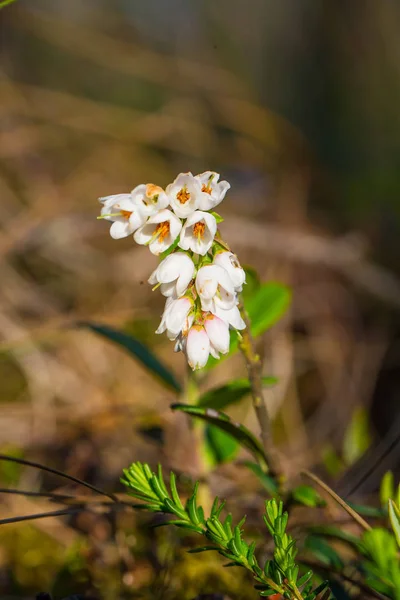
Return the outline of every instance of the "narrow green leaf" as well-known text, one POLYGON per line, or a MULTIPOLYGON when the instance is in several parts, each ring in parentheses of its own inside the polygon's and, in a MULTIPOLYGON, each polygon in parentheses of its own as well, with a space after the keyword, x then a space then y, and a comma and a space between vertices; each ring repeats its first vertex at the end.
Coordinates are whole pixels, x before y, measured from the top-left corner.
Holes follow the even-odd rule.
POLYGON ((221 429, 236 439, 242 446, 247 448, 253 455, 256 459, 261 460, 264 465, 266 465, 266 457, 262 445, 258 439, 244 426, 231 420, 229 416, 225 414, 209 408, 205 408, 183 404, 172 404, 171 407, 174 410, 180 410, 191 416, 201 419, 221 429))
POLYGON ((388 503, 389 517, 395 537, 397 542, 400 548, 400 510, 396 505, 393 500, 389 499, 388 503))
POLYGON ((240 448, 239 442, 230 435, 217 427, 207 424, 205 431, 205 450, 212 467, 233 460, 237 454, 240 448))
POLYGON ((170 370, 141 342, 135 338, 119 330, 117 330, 109 326, 86 321, 82 321, 76 325, 88 328, 94 332, 117 344, 126 350, 131 354, 144 366, 152 373, 157 376, 162 383, 168 387, 178 392, 181 392, 181 387, 170 370))
POLYGON ((170 485, 172 498, 175 504, 183 511, 184 511, 184 507, 179 496, 176 485, 176 478, 175 474, 171 471, 170 476, 170 485))
POLYGON ((380 490, 380 496, 381 506, 386 509, 389 499, 393 499, 394 495, 394 476, 392 471, 387 471, 384 475, 381 481, 380 490))
POLYGON ((305 547, 309 550, 322 562, 327 565, 332 566, 337 569, 343 569, 343 564, 342 560, 339 555, 326 541, 321 538, 314 535, 309 535, 305 541, 305 547))
POLYGON ((251 322, 251 331, 254 337, 262 334, 280 319, 287 309, 291 298, 291 293, 289 288, 279 283, 269 282, 261 285, 255 294, 251 296, 245 304, 245 307, 251 322))
MULTIPOLYGON (((204 393, 200 398, 197 404, 199 406, 221 410, 228 406, 237 403, 250 393, 251 389, 250 382, 244 378, 242 379, 237 379, 217 388, 214 388, 204 393)), ((272 386, 276 384, 278 380, 274 377, 262 377, 263 386, 272 386)))
POLYGON ((326 503, 315 489, 310 486, 306 485, 301 485, 292 490, 292 496, 294 500, 300 504, 310 507, 321 507, 326 505, 326 503))
POLYGON ((371 438, 369 428, 368 416, 367 412, 363 407, 359 407, 354 412, 350 424, 345 433, 343 445, 343 457, 346 464, 351 465, 363 455, 368 448, 371 442, 371 438))
POLYGON ((159 255, 160 260, 162 260, 166 258, 168 256, 177 248, 180 240, 180 234, 171 245, 171 246, 159 255))
POLYGON ((224 221, 224 218, 216 212, 215 211, 211 211, 211 213, 214 217, 216 220, 217 224, 218 224, 224 221))
POLYGON ((194 554, 203 552, 208 551, 219 551, 219 548, 214 546, 202 546, 204 547, 200 547, 188 550, 188 553, 194 554))
POLYGON ((1 9, 11 4, 17 0, 3 0, 1 1, 0 2, 0 9, 1 9))
POLYGON ((278 486, 274 479, 270 476, 261 468, 259 464, 250 461, 246 461, 242 464, 251 470, 268 492, 272 495, 278 494, 278 486))

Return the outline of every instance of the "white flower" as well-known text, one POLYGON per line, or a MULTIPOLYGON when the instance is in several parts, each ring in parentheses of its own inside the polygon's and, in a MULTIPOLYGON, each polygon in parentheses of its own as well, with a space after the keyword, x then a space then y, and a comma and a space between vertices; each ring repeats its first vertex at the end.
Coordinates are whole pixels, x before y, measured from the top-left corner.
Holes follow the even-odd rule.
POLYGON ((200 182, 202 194, 201 195, 199 208, 202 210, 212 210, 223 200, 227 192, 230 188, 230 184, 226 181, 219 182, 220 175, 217 172, 207 171, 196 176, 195 179, 200 182))
POLYGON ((201 301, 201 305, 203 310, 215 313, 215 307, 218 306, 225 309, 231 309, 237 302, 237 298, 235 292, 233 283, 225 269, 218 265, 205 265, 198 270, 195 285, 201 301))
POLYGON ((131 195, 123 193, 99 198, 99 200, 103 205, 101 209, 101 214, 100 218, 113 222, 110 231, 110 235, 115 239, 121 239, 135 232, 139 227, 143 225, 145 218, 137 206, 133 202, 131 195))
POLYGON ((228 273, 232 281, 237 292, 241 292, 246 279, 246 275, 239 262, 236 255, 228 251, 224 251, 217 254, 214 258, 214 263, 224 268, 228 273))
POLYGON ((183 297, 172 300, 174 299, 170 298, 167 299, 164 311, 160 325, 156 331, 157 335, 167 331, 167 335, 170 340, 174 340, 181 332, 184 334, 188 331, 192 324, 194 317, 191 313, 194 304, 193 300, 187 297, 183 297))
POLYGON ((153 184, 141 184, 134 188, 131 193, 132 199, 134 204, 139 207, 141 213, 147 217, 149 217, 155 214, 160 210, 167 208, 169 204, 169 200, 166 194, 162 188, 153 184))
POLYGON ((188 217, 182 229, 179 245, 183 250, 192 250, 195 254, 205 255, 210 248, 213 242, 215 234, 217 230, 217 225, 215 217, 209 213, 200 211, 196 211, 188 217))
POLYGON ((213 349, 218 353, 226 354, 229 350, 230 338, 228 323, 224 321, 217 316, 210 313, 205 318, 204 323, 204 327, 213 349))
POLYGON ((192 260, 186 253, 180 252, 174 252, 165 258, 151 275, 148 281, 151 285, 160 284, 161 293, 167 297, 171 296, 180 297, 185 293, 190 282, 194 278, 195 266, 192 260))
POLYGON ((166 193, 169 199, 170 206, 178 217, 182 218, 186 218, 194 212, 199 206, 200 198, 202 194, 200 183, 195 179, 191 173, 180 173, 173 183, 168 185, 166 189, 166 193))
POLYGON ((196 324, 191 327, 188 333, 185 345, 185 350, 188 362, 190 366, 193 370, 201 368, 206 365, 210 352, 210 340, 203 326, 196 324))
POLYGON ((153 254, 157 255, 168 249, 174 242, 180 233, 182 226, 181 222, 170 210, 164 209, 147 219, 149 220, 137 230, 134 235, 134 239, 138 244, 149 245, 150 250, 153 254))
POLYGON ((215 314, 222 320, 229 324, 233 328, 237 330, 241 330, 245 329, 246 325, 240 314, 240 312, 236 305, 229 309, 225 309, 217 305, 215 308, 215 314))

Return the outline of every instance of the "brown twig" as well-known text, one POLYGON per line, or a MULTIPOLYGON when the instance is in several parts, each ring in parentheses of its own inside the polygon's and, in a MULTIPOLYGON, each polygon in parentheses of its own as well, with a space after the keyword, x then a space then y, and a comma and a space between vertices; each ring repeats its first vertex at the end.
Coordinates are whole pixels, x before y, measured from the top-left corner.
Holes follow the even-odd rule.
POLYGON ((302 470, 302 473, 313 481, 323 489, 356 521, 363 529, 367 531, 372 529, 370 525, 353 509, 333 490, 324 482, 317 476, 311 472, 307 470, 302 470))

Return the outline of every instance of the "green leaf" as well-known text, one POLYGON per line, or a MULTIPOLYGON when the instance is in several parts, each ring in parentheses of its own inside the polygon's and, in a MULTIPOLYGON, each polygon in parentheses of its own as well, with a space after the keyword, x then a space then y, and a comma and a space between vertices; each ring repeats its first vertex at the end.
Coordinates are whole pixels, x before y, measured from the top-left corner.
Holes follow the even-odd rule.
POLYGON ((231 461, 236 457, 240 447, 238 441, 221 429, 211 425, 206 425, 205 438, 206 452, 212 466, 231 461))
POLYGON ((348 505, 361 515, 366 517, 377 518, 381 518, 385 517, 385 511, 380 508, 378 508, 371 506, 355 504, 351 502, 347 502, 348 505))
POLYGON ((210 424, 219 428, 237 440, 240 444, 251 452, 256 459, 261 460, 264 465, 267 465, 265 453, 259 440, 244 426, 231 420, 229 416, 210 408, 205 408, 184 404, 171 404, 171 409, 182 411, 189 415, 203 420, 210 424))
POLYGON ((354 411, 351 422, 345 433, 343 445, 343 457, 347 465, 351 465, 363 455, 368 448, 371 442, 371 437, 369 431, 368 413, 363 407, 359 407, 354 411))
POLYGON ((342 560, 339 555, 326 541, 319 537, 314 535, 308 535, 305 541, 305 547, 309 550, 323 563, 338 569, 343 569, 343 564, 342 560))
POLYGON ((218 224, 224 221, 224 218, 216 212, 212 211, 211 212, 210 214, 213 215, 216 220, 217 224, 218 224))
POLYGON ((0 9, 1 9, 11 4, 17 0, 3 0, 1 1, 0 2, 0 9))
POLYGON ((243 464, 250 469, 259 480, 266 490, 272 495, 278 494, 278 486, 274 479, 270 476, 261 468, 259 464, 249 461, 245 461, 243 464))
MULTIPOLYGON (((245 308, 249 317, 251 324, 251 332, 254 337, 261 335, 279 320, 286 310, 289 304, 291 296, 290 289, 279 283, 272 282, 262 284, 255 290, 254 294, 248 295, 244 295, 243 299, 245 308)), ((233 332, 231 336, 229 353, 222 355, 219 360, 210 356, 205 369, 210 369, 216 366, 223 360, 230 356, 238 350, 238 336, 233 332)))
POLYGON ((318 493, 313 487, 306 485, 300 485, 292 491, 292 496, 295 501, 306 506, 311 507, 321 507, 326 505, 326 503, 321 497, 318 493))
POLYGON ((246 274, 246 283, 243 287, 242 295, 244 299, 246 305, 248 301, 259 289, 261 284, 257 271, 253 268, 249 266, 244 266, 243 268, 246 274))
POLYGON ((159 255, 160 260, 162 260, 164 259, 172 253, 178 246, 180 239, 180 235, 178 235, 178 236, 172 244, 163 252, 159 255))
POLYGON ((281 284, 272 282, 262 284, 256 292, 245 303, 245 308, 250 319, 251 323, 251 334, 256 337, 262 334, 280 319, 287 309, 291 298, 291 293, 289 288, 281 284))
POLYGON ((396 505, 393 500, 389 499, 388 504, 389 513, 389 517, 394 534, 397 542, 400 548, 400 510, 396 505))
POLYGON ((381 506, 386 509, 389 499, 394 498, 394 476, 392 471, 387 471, 384 475, 381 482, 380 489, 380 496, 381 506))
POLYGON ((163 384, 177 392, 181 392, 181 386, 175 378, 171 371, 150 351, 146 345, 130 335, 106 325, 83 321, 78 323, 79 326, 85 327, 115 343, 121 346, 131 354, 144 366, 153 374, 156 375, 163 384))
POLYGON ((313 526, 309 528, 310 532, 321 536, 340 540, 349 544, 353 548, 358 548, 359 542, 359 538, 351 534, 346 531, 335 526, 325 525, 321 525, 319 526, 313 526))
MULTIPOLYGON (((217 410, 221 410, 228 406, 238 402, 251 392, 250 382, 246 379, 236 379, 220 387, 212 389, 204 393, 200 398, 197 405, 202 407, 213 408, 217 410)), ((271 386, 277 383, 277 378, 273 377, 263 377, 262 380, 264 386, 271 386)))

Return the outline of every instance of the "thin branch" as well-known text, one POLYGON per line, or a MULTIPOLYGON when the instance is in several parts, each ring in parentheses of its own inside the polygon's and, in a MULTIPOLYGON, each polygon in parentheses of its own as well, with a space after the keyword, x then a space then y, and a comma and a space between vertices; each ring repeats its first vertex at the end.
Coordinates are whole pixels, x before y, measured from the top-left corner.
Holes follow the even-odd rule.
POLYGON ((245 359, 247 368, 254 408, 261 431, 261 437, 269 471, 272 476, 278 476, 281 471, 279 457, 273 442, 270 419, 263 394, 262 379, 262 363, 260 357, 256 351, 255 343, 250 331, 250 320, 242 305, 241 310, 241 314, 247 328, 242 332, 242 338, 239 343, 239 346, 245 359))
POLYGON ((67 479, 85 487, 101 495, 105 496, 109 498, 115 502, 119 502, 118 498, 114 494, 106 492, 90 484, 71 475, 65 473, 56 469, 42 465, 38 463, 24 459, 8 456, 0 453, 0 460, 3 460, 36 468, 59 476, 67 479))
POLYGON ((372 529, 370 525, 353 509, 335 492, 324 482, 317 476, 311 472, 307 470, 302 470, 301 473, 308 477, 323 489, 356 521, 364 530, 368 531, 372 529))
POLYGON ((77 513, 82 511, 84 509, 81 507, 79 508, 73 508, 47 512, 24 516, 12 517, 0 520, 0 525, 2 525, 38 519, 50 517, 55 517, 65 515, 69 515, 77 513))

